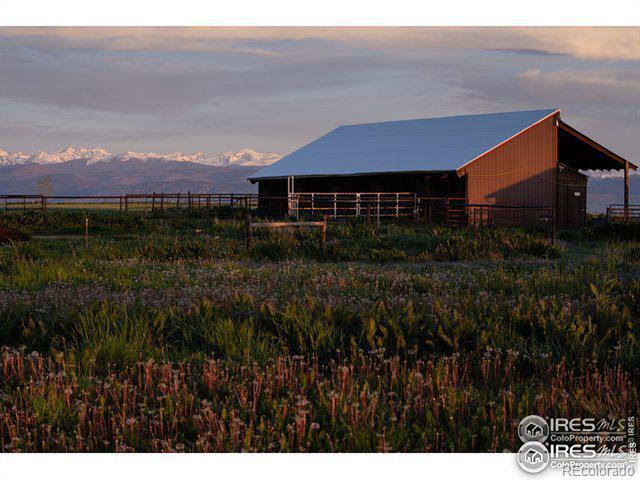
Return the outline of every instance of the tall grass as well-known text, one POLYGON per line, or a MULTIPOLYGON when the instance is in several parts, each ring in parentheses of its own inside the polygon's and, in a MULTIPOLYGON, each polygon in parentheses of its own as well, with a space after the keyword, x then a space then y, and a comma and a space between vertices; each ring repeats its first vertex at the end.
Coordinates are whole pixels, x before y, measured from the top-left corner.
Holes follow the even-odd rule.
MULTIPOLYGON (((242 222, 199 217, 188 213, 172 216, 105 215, 102 227, 119 235, 93 234, 87 247, 78 239, 39 240, 0 248, 0 451, 497 451, 517 449, 516 423, 528 414, 559 416, 625 416, 637 414, 640 371, 640 268, 637 241, 573 238, 560 249, 533 232, 501 230, 474 232, 435 227, 387 224, 376 227, 357 222, 330 225, 326 252, 318 249, 317 231, 257 231, 252 254, 246 252, 242 222)), ((11 220, 36 229, 76 227, 82 215, 64 211, 49 219, 32 212, 11 220)))
POLYGON ((494 452, 517 449, 520 443, 515 430, 519 419, 530 413, 567 417, 599 415, 605 411, 622 418, 638 410, 638 397, 629 376, 617 368, 588 368, 579 372, 547 359, 530 359, 510 352, 499 354, 488 351, 481 358, 455 355, 428 359, 388 357, 382 351, 360 354, 346 362, 320 363, 316 357, 277 357, 264 366, 209 359, 176 363, 140 362, 126 370, 102 376, 91 370, 81 374, 72 356, 43 357, 5 348, 0 358, 0 374, 13 406, 4 400, 0 409, 0 451, 114 451, 211 452, 242 451, 302 452, 407 451, 439 452, 482 451, 494 452))

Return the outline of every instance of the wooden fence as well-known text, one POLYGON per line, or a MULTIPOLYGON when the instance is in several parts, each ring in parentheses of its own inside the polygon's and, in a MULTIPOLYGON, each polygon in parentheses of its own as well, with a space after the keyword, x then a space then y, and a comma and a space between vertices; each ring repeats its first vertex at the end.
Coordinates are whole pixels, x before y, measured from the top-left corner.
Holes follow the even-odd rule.
MULTIPOLYGON (((386 218, 404 219, 429 224, 444 224, 452 226, 478 226, 485 227, 508 226, 531 226, 548 228, 555 223, 554 208, 533 206, 467 204, 465 198, 451 197, 423 197, 407 192, 362 192, 346 193, 340 192, 296 193, 279 197, 260 197, 256 194, 214 193, 153 193, 147 194, 130 194, 111 196, 54 196, 32 195, 0 195, 0 208, 7 212, 19 210, 39 209, 46 212, 50 209, 74 208, 83 210, 108 209, 124 212, 137 211, 162 211, 179 209, 211 211, 215 209, 219 213, 234 210, 266 217, 282 217, 288 215, 299 219, 364 217, 369 221, 380 221, 386 218)), ((632 206, 629 210, 630 218, 640 218, 640 207, 632 206)), ((613 218, 619 218, 620 206, 611 206, 608 214, 613 218)))
POLYGON ((628 205, 626 208, 624 204, 612 204, 607 207, 606 214, 607 218, 612 222, 618 223, 623 222, 640 222, 640 205, 628 205))
POLYGON ((109 209, 124 212, 140 210, 151 211, 162 211, 174 208, 185 208, 190 210, 201 209, 210 209, 221 207, 241 208, 247 210, 257 207, 257 194, 216 193, 153 193, 148 194, 131 194, 106 196, 94 195, 59 196, 29 195, 0 195, 0 208, 6 212, 20 210, 24 211, 36 209, 44 211, 51 209, 76 208, 89 210, 94 209, 109 209))

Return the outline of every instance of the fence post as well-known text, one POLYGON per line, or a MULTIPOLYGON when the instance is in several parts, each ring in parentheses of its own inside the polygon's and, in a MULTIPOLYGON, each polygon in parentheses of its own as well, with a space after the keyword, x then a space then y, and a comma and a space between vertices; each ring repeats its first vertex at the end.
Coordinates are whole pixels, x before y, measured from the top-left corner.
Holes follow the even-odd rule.
POLYGON ((449 198, 447 197, 445 201, 445 211, 446 223, 449 227, 450 225, 450 221, 449 202, 449 198))
POLYGON ((155 197, 156 195, 154 191, 152 194, 152 212, 155 211, 155 197))
POLYGON ((323 252, 326 248, 326 228, 327 224, 326 217, 323 217, 323 222, 321 226, 320 247, 323 252))
POLYGON ((125 212, 128 212, 128 195, 125 195, 124 197, 125 205, 124 204, 125 208, 125 212))
POLYGON ((88 248, 88 233, 89 221, 88 217, 85 217, 85 249, 88 248))
POLYGON ((192 206, 192 202, 191 193, 189 190, 187 194, 188 196, 188 210, 191 210, 192 206))
POLYGON ((397 219, 399 216, 399 195, 400 194, 396 193, 396 215, 395 215, 397 219))
POLYGON ((160 195, 160 210, 163 211, 164 207, 164 193, 163 191, 160 195))
POLYGON ((247 251, 250 252, 252 251, 252 230, 251 219, 251 215, 247 215, 246 218, 246 243, 247 251))
POLYGON ((476 215, 477 210, 475 207, 471 207, 473 208, 473 221, 474 235, 474 239, 476 239, 477 241, 478 235, 478 227, 476 215))
POLYGON ((356 193, 356 216, 359 217, 360 215, 360 193, 356 193))
POLYGON ((337 197, 336 193, 333 194, 334 212, 334 218, 337 218, 337 197))
POLYGON ((379 225, 380 221, 380 193, 378 193, 377 196, 377 222, 379 225))

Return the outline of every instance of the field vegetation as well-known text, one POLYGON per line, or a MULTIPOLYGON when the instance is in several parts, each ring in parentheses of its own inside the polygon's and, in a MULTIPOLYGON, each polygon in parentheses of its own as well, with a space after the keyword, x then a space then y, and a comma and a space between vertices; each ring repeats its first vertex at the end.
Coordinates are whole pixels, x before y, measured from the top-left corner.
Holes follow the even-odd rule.
POLYGON ((29 243, 0 245, 0 451, 502 451, 520 448, 515 426, 525 415, 623 417, 639 412, 640 334, 640 245, 635 226, 596 224, 579 233, 565 233, 555 246, 538 232, 507 230, 478 231, 388 223, 378 226, 356 221, 329 224, 326 250, 319 249, 316 230, 255 231, 253 252, 245 251, 243 223, 229 210, 212 217, 186 212, 160 215, 92 212, 88 246, 82 236, 55 238, 60 234, 83 234, 85 213, 69 211, 33 212, 0 216, 0 224, 36 235, 29 243))

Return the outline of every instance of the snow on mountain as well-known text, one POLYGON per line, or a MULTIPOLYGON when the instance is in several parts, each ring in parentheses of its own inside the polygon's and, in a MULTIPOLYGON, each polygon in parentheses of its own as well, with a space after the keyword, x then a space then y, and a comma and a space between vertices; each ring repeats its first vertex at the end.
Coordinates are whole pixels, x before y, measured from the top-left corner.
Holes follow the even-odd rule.
POLYGON ((236 152, 227 152, 218 157, 223 164, 232 165, 250 166, 257 167, 267 166, 279 160, 282 156, 275 153, 269 153, 263 154, 247 148, 243 148, 236 152))
POLYGON ((164 154, 135 152, 129 151, 123 153, 113 154, 103 149, 97 148, 93 149, 68 147, 55 152, 38 151, 32 154, 21 152, 10 152, 0 149, 0 165, 19 165, 31 163, 45 165, 62 163, 74 160, 84 160, 88 166, 99 162, 128 161, 134 160, 147 161, 151 159, 166 162, 174 161, 179 162, 190 162, 213 166, 234 166, 257 167, 269 165, 283 157, 275 153, 261 153, 247 148, 243 148, 235 152, 231 151, 215 156, 200 152, 189 154, 178 152, 164 154))

